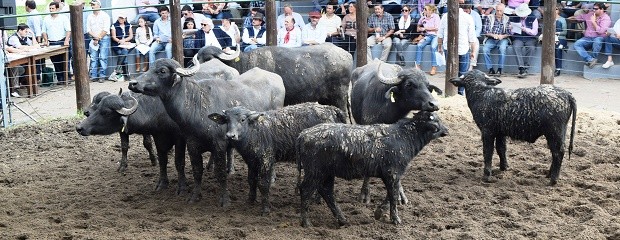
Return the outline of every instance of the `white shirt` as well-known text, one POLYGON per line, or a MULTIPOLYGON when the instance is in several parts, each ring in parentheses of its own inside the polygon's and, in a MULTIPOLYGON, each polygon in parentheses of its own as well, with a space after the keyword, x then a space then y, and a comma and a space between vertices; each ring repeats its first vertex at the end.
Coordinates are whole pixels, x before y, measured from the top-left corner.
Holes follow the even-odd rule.
POLYGON ((320 44, 324 43, 326 39, 327 35, 327 34, 324 29, 320 28, 319 27, 317 23, 317 27, 312 27, 311 23, 307 23, 309 24, 306 24, 302 31, 302 44, 307 42, 308 41, 314 41, 320 44))
POLYGON ((45 16, 42 27, 42 33, 46 33, 49 41, 58 41, 65 38, 67 32, 71 32, 69 20, 66 16, 59 14, 58 13, 54 19, 51 15, 45 16))
POLYGON ((222 26, 221 25, 220 29, 227 33, 230 37, 232 41, 232 47, 236 47, 237 43, 237 36, 240 36, 239 29, 236 24, 235 22, 231 22, 230 25, 229 29, 227 30, 222 26))
MULTIPOLYGON (((459 8, 458 41, 458 54, 463 55, 467 53, 470 49, 470 43, 477 41, 475 34, 474 23, 473 19, 470 15, 466 13, 460 8, 459 8)), ((448 15, 446 12, 441 19, 441 24, 437 36, 443 40, 443 46, 444 50, 447 49, 448 22, 448 15)))
POLYGON ((287 31, 285 28, 281 28, 278 30, 277 41, 277 46, 286 47, 298 47, 302 46, 302 41, 301 32, 299 28, 295 27, 290 31, 289 38, 289 40, 286 44, 284 40, 287 33, 287 31))
POLYGON ((151 29, 147 26, 146 25, 147 30, 144 29, 140 27, 139 26, 136 30, 136 34, 135 38, 137 43, 140 44, 145 44, 149 45, 153 38, 153 34, 151 29), (147 36, 147 32, 148 30, 148 38, 147 36))
MULTIPOLYGON (((244 28, 244 29, 242 37, 242 42, 248 44, 254 44, 249 36, 249 33, 247 28, 244 28)), ((266 34, 267 36, 266 30, 261 37, 256 39, 257 43, 258 44, 265 45, 266 43, 266 34)), ((254 28, 255 38, 257 34, 258 35, 259 30, 260 32, 261 27, 252 27, 254 28)))
POLYGON ((335 32, 341 27, 342 21, 340 17, 334 14, 332 17, 328 17, 327 15, 323 15, 320 19, 318 23, 318 27, 321 28, 328 34, 335 32))
MULTIPOLYGON (((193 18, 193 19, 195 23, 195 28, 200 28, 201 24, 207 17, 206 17, 202 14, 198 13, 194 13, 191 18, 193 18)), ((182 17, 181 20, 181 26, 183 26, 183 24, 185 21, 186 17, 182 17)))
MULTIPOLYGON (((36 37, 40 37, 41 36, 42 28, 42 17, 39 15, 35 16, 31 16, 27 17, 27 24, 31 30, 32 30, 36 37)), ((29 14, 39 14, 39 12, 35 9, 28 13, 29 14)))
POLYGON ((212 29, 209 33, 205 33, 205 46, 214 46, 219 48, 222 49, 222 48, 215 35, 212 29))
POLYGON ((90 32, 99 33, 104 30, 108 36, 110 34, 110 30, 111 22, 110 17, 107 13, 103 11, 99 11, 96 15, 95 13, 89 15, 87 19, 87 32, 92 33, 90 32))

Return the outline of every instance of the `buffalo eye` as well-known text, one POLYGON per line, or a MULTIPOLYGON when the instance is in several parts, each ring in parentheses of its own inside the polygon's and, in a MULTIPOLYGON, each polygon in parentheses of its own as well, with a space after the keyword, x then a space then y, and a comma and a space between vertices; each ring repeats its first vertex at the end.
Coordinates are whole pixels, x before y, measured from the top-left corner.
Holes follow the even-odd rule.
POLYGON ((161 68, 160 71, 160 73, 164 74, 165 72, 166 74, 166 69, 165 68, 161 68))

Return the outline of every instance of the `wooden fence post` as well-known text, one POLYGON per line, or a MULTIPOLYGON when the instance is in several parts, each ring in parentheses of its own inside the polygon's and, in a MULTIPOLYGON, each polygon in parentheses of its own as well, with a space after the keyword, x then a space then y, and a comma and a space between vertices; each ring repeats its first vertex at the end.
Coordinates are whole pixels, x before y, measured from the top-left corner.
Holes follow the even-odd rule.
MULTIPOLYGON (((90 81, 88 73, 88 68, 86 58, 86 48, 84 39, 83 22, 83 4, 72 4, 70 7, 71 30, 72 52, 72 59, 75 82, 77 108, 78 112, 83 112, 90 104, 90 81)), ((69 67, 65 70, 69 71, 69 67)), ((69 82, 69 79, 65 80, 69 82)))

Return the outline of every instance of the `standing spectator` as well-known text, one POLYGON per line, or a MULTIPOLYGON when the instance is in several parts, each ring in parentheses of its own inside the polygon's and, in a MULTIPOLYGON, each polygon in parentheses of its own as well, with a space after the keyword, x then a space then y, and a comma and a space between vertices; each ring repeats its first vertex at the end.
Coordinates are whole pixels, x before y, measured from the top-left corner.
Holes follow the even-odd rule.
POLYGON ((197 27, 193 18, 185 18, 183 25, 183 31, 182 35, 183 41, 184 65, 187 67, 192 62, 192 58, 200 47, 197 47, 195 43, 196 41, 196 37, 197 27))
POLYGON ((395 49, 396 55, 396 62, 398 65, 405 66, 405 59, 404 54, 411 42, 412 37, 416 30, 416 25, 414 20, 409 13, 411 12, 411 6, 406 5, 401 8, 403 13, 398 22, 396 26, 396 30, 394 33, 393 44, 395 49))
POLYGON ((136 50, 136 72, 144 71, 145 73, 148 69, 149 62, 148 59, 148 55, 147 55, 150 50, 150 46, 154 39, 153 33, 150 27, 147 26, 145 17, 139 17, 138 22, 138 26, 136 29, 136 45, 137 43, 136 50), (141 64, 143 64, 143 68, 141 68, 141 64), (141 61, 144 60, 144 63, 141 61))
POLYGON ((318 27, 319 20, 321 19, 321 14, 317 11, 313 11, 308 14, 311 21, 303 28, 302 33, 302 45, 316 45, 324 43, 327 35, 326 31, 322 28, 318 27))
POLYGON ((473 2, 474 10, 481 15, 485 16, 488 15, 492 15, 495 10, 497 5, 501 3, 501 1, 499 0, 473 0, 473 2))
MULTIPOLYGON (((556 29, 555 33, 557 37, 555 43, 555 65, 556 69, 554 73, 555 76, 559 76, 562 68, 563 51, 564 52, 568 46, 566 37, 567 33, 567 23, 565 18, 561 16, 561 12, 560 8, 556 7, 555 12, 556 25, 556 29)), ((618 26, 619 31, 620 30, 620 26, 618 26)), ((613 62, 610 64, 613 65, 613 62)), ((605 67, 605 65, 602 66, 605 67)))
POLYGON ((424 33, 424 37, 417 45, 416 58, 415 67, 420 70, 420 65, 422 61, 422 57, 423 51, 426 45, 431 45, 431 66, 430 75, 436 75, 437 65, 435 52, 437 52, 438 41, 437 36, 437 32, 439 29, 441 23, 441 19, 436 12, 437 10, 434 5, 427 5, 424 9, 424 14, 418 23, 417 28, 418 32, 424 33))
POLYGON ((530 0, 528 4, 528 5, 532 11, 532 13, 531 13, 534 17, 538 19, 542 19, 543 15, 539 8, 540 8, 541 4, 541 0, 530 0))
POLYGON ((201 24, 202 29, 196 32, 196 36, 195 47, 197 48, 194 54, 196 54, 200 48, 207 46, 214 46, 222 49, 226 52, 230 52, 231 50, 232 41, 228 34, 218 27, 214 26, 212 19, 206 18, 201 24))
POLYGON ((93 11, 87 20, 87 31, 91 37, 90 50, 89 48, 90 62, 90 77, 92 81, 99 80, 100 84, 107 77, 106 72, 108 64, 108 59, 111 40, 110 39, 110 16, 105 12, 100 10, 101 4, 98 0, 91 0, 90 4, 93 11))
POLYGON ((438 11, 440 16, 443 16, 444 13, 447 13, 447 0, 439 0, 437 4, 438 11))
POLYGON ((291 16, 287 16, 284 21, 284 28, 278 29, 277 38, 277 46, 286 47, 299 47, 302 45, 302 41, 301 32, 300 28, 296 27, 295 19, 291 16))
POLYGON ((189 5, 185 5, 182 9, 182 14, 181 23, 185 24, 187 18, 192 18, 195 24, 196 23, 201 23, 206 17, 202 14, 194 14, 191 7, 189 5))
POLYGON ((612 51, 614 47, 616 48, 620 48, 620 19, 614 23, 613 30, 607 32, 607 35, 604 40, 605 45, 604 54, 607 55, 607 59, 606 63, 601 66, 605 69, 606 69, 614 65, 614 63, 612 57, 612 51))
POLYGON ((127 19, 124 14, 120 13, 116 22, 112 25, 111 29, 111 36, 112 42, 111 46, 117 57, 117 67, 115 71, 111 76, 111 80, 115 81, 120 80, 120 77, 124 77, 128 81, 130 76, 129 77, 128 64, 127 58, 129 51, 136 45, 130 42, 134 38, 132 27, 127 21, 127 19))
POLYGON ((372 59, 371 47, 379 43, 383 45, 383 49, 381 55, 380 60, 386 62, 392 45, 392 41, 391 36, 393 35, 395 28, 394 20, 391 14, 385 14, 384 10, 382 5, 374 5, 374 13, 368 19, 368 33, 371 34, 367 41, 368 60, 372 59))
POLYGON ((218 3, 213 2, 213 0, 207 0, 207 3, 203 4, 202 5, 202 10, 205 17, 209 18, 222 19, 223 15, 223 10, 226 5, 224 2, 218 3))
POLYGON ((27 24, 29 27, 33 32, 37 42, 41 42, 42 20, 41 16, 35 14, 39 14, 39 13, 36 8, 36 2, 33 0, 27 0, 25 3, 25 8, 29 15, 30 14, 35 16, 31 16, 27 17, 27 24))
POLYGON ((493 75, 501 76, 504 66, 507 48, 510 42, 510 36, 509 32, 510 24, 509 17, 504 14, 505 5, 500 3, 496 5, 494 15, 485 16, 485 24, 483 28, 483 34, 485 37, 483 43, 483 55, 486 68, 487 67, 489 75, 493 75), (490 52, 495 48, 499 48, 499 60, 497 64, 497 71, 495 71, 491 59, 490 52))
MULTIPOLYGON (((59 3, 55 2, 50 2, 48 10, 52 14, 45 17, 43 22, 42 29, 43 45, 57 45, 70 46, 70 38, 71 32, 69 20, 66 16, 56 13, 60 10, 59 3)), ((65 69, 64 57, 60 55, 50 57, 50 58, 54 65, 56 76, 59 84, 65 84, 65 72, 69 69, 65 69)))
POLYGON ((596 3, 591 12, 577 16, 570 17, 568 20, 574 21, 585 22, 586 26, 584 36, 575 42, 574 47, 577 52, 586 63, 589 68, 593 68, 597 62, 597 57, 603 45, 604 38, 606 37, 606 33, 611 24, 611 18, 605 13, 606 7, 603 3, 596 3), (589 54, 585 49, 588 48, 592 48, 592 54, 589 54))
POLYGON ((342 18, 341 28, 343 32, 343 37, 342 42, 339 43, 340 47, 349 52, 353 57, 357 49, 356 48, 357 25, 356 22, 356 10, 355 1, 348 3, 348 9, 349 13, 342 18))
POLYGON ((266 45, 266 37, 265 33, 266 29, 262 26, 263 20, 263 13, 257 12, 253 17, 252 22, 252 26, 244 28, 244 31, 242 37, 242 47, 244 52, 248 52, 262 46, 266 45))
POLYGON ((477 62, 479 53, 480 43, 480 39, 482 28, 482 22, 481 17, 479 13, 475 11, 472 11, 473 7, 474 6, 470 3, 472 2, 468 0, 466 1, 464 7, 465 5, 464 11, 472 16, 473 21, 474 19, 475 31, 475 35, 478 40, 474 42, 474 47, 472 50, 473 55, 471 60, 470 62, 470 66, 469 70, 471 70, 475 67, 477 66, 477 62))
POLYGON ((325 41, 330 42, 335 42, 336 38, 341 34, 339 34, 341 22, 341 18, 335 14, 335 7, 338 5, 328 4, 325 8, 325 13, 320 19, 318 23, 319 28, 323 29, 327 33, 327 37, 325 41))
POLYGON ((222 20, 222 24, 221 29, 229 35, 232 40, 232 44, 231 47, 235 49, 240 42, 241 36, 239 29, 239 28, 236 24, 236 23, 231 21, 232 15, 232 14, 228 12, 224 12, 223 15, 222 20))
POLYGON ((138 14, 132 23, 133 24, 137 24, 138 20, 140 17, 144 17, 144 19, 152 23, 154 23, 160 17, 158 13, 158 9, 155 7, 150 5, 154 5, 159 4, 159 0, 135 0, 135 5, 139 7, 138 10, 138 14))
POLYGON ((295 28, 301 30, 305 24, 305 23, 302 17, 299 13, 293 11, 293 7, 288 3, 285 3, 283 9, 283 13, 278 16, 277 19, 277 26, 278 30, 284 27, 285 25, 285 21, 286 17, 290 17, 294 18, 295 26, 295 28))
POLYGON ((516 29, 511 26, 511 30, 513 37, 513 46, 517 59, 519 70, 518 78, 523 78, 527 76, 527 71, 530 66, 530 60, 534 52, 536 46, 538 31, 538 20, 531 14, 531 10, 525 2, 518 7, 514 11, 519 18, 520 26, 516 29))
MULTIPOLYGON (((458 44, 459 66, 458 75, 462 77, 469 68, 469 62, 473 54, 471 50, 474 46, 474 41, 478 41, 475 35, 474 23, 471 15, 464 12, 463 8, 465 8, 464 4, 464 0, 459 0, 459 12, 458 35, 458 44)), ((438 52, 442 54, 445 50, 444 46, 447 46, 448 32, 448 17, 446 13, 441 19, 440 27, 438 31, 438 52)), ((464 95, 464 87, 459 87, 457 94, 464 95)))
POLYGON ((159 13, 161 17, 154 22, 153 26, 153 30, 154 40, 149 51, 149 64, 151 67, 156 59, 157 52, 164 50, 166 54, 166 58, 172 59, 172 45, 170 41, 171 39, 171 26, 169 16, 169 10, 167 6, 163 6, 159 8, 159 13))

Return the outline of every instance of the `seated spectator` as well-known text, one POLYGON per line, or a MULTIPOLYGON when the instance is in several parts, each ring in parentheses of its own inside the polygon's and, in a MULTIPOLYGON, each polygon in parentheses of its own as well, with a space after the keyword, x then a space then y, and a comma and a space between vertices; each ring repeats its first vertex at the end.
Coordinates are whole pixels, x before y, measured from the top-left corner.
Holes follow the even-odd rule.
POLYGON ((409 13, 411 12, 411 7, 406 5, 402 9, 403 14, 399 19, 398 23, 396 26, 396 30, 394 33, 393 44, 395 48, 396 56, 396 62, 398 65, 405 66, 405 59, 404 54, 411 43, 412 38, 417 31, 416 30, 417 26, 409 13))
POLYGON ((495 10, 497 5, 501 3, 501 1, 499 0, 473 0, 473 6, 475 11, 479 14, 484 16, 493 14, 495 10))
POLYGON ((150 46, 154 39, 153 33, 150 27, 146 26, 146 19, 143 17, 139 17, 138 22, 138 26, 136 29, 136 38, 135 36, 136 42, 136 72, 144 71, 145 73, 148 69, 148 55, 147 55, 150 50, 150 46), (141 68, 141 64, 143 64, 143 68, 141 68), (141 61, 144 60, 144 63, 141 61))
POLYGON ((539 19, 539 23, 542 18, 543 14, 540 10, 541 4, 541 0, 530 0, 528 4, 530 8, 532 11, 532 15, 538 19, 539 19))
MULTIPOLYGON (((246 28, 251 27, 253 26, 252 22, 254 18, 259 11, 258 12, 258 8, 252 8, 249 13, 245 18, 244 16, 244 20, 243 27, 246 28)), ((264 23, 264 19, 261 20, 261 26, 263 21, 264 23)), ((261 15, 263 15, 262 12, 261 15)))
POLYGON ((156 59, 156 53, 165 49, 166 58, 172 59, 171 29, 171 25, 169 17, 169 10, 167 6, 162 6, 159 10, 160 15, 160 19, 156 20, 153 26, 153 32, 154 40, 149 51, 149 65, 152 66, 156 59))
POLYGON ((531 10, 526 2, 522 4, 513 11, 519 18, 521 24, 519 29, 511 28, 511 32, 513 36, 513 45, 519 68, 519 78, 523 78, 527 76, 527 71, 530 66, 529 64, 537 43, 538 27, 538 20, 531 14, 531 10))
POLYGON ((117 57, 117 67, 115 71, 111 76, 111 80, 115 81, 120 80, 120 77, 124 77, 128 81, 130 76, 129 76, 127 56, 129 52, 136 45, 131 42, 133 38, 133 31, 131 25, 125 21, 127 21, 125 15, 119 14, 116 22, 112 25, 111 30, 111 37, 112 41, 111 46, 117 57))
POLYGON ((232 48, 236 48, 239 43, 240 43, 241 35, 239 28, 236 24, 236 23, 231 21, 232 15, 232 14, 228 12, 224 12, 223 14, 222 23, 221 29, 225 32, 230 36, 232 40, 232 44, 231 46, 232 48))
POLYGON ((494 75, 501 76, 504 66, 507 48, 510 42, 510 33, 509 35, 510 24, 509 17, 503 14, 505 8, 504 4, 501 3, 496 6, 494 15, 485 16, 484 19, 483 35, 485 36, 483 43, 483 55, 486 68, 487 67, 489 75, 496 76, 494 75), (490 52, 495 48, 499 48, 499 53, 497 67, 497 72, 492 64, 490 52))
POLYGON ((187 68, 191 62, 193 57, 197 51, 196 50, 200 48, 195 45, 197 28, 194 19, 190 17, 191 18, 185 18, 183 26, 183 31, 182 35, 183 41, 184 64, 187 68))
POLYGON ((184 25, 186 19, 188 18, 192 18, 195 23, 201 23, 204 19, 208 18, 201 14, 195 14, 192 9, 189 5, 185 5, 182 9, 182 16, 181 21, 184 25))
POLYGON ((245 27, 243 32, 242 39, 242 47, 244 52, 248 52, 262 46, 266 45, 266 35, 265 33, 266 29, 262 26, 263 20, 263 13, 257 12, 253 17, 252 23, 252 27, 245 27))
POLYGON ((207 17, 201 24, 202 29, 196 32, 196 39, 195 44, 196 50, 193 55, 197 53, 200 48, 208 46, 214 46, 222 49, 226 52, 231 52, 232 40, 229 35, 225 32, 219 27, 215 27, 213 21, 207 17))
MULTIPOLYGON (((567 30, 567 23, 565 18, 561 16, 561 11, 557 6, 555 10, 556 14, 555 16, 556 22, 556 29, 555 33, 557 38, 555 42, 555 66, 556 68, 554 74, 555 76, 559 76, 562 68, 562 64, 563 54, 566 50, 568 46, 566 38, 567 30)), ((618 28, 620 31, 620 24, 618 28)), ((613 65, 613 62, 610 64, 613 65)), ((605 65, 602 66, 605 67, 605 65)))
POLYGON ((412 11, 412 16, 416 21, 420 19, 423 15, 425 6, 430 5, 434 5, 434 1, 432 0, 417 0, 417 8, 416 5, 413 5, 415 11, 412 11))
POLYGON ((354 1, 347 4, 349 13, 342 18, 341 28, 343 32, 342 38, 338 45, 345 50, 347 50, 353 57, 357 49, 356 48, 357 27, 356 20, 356 7, 354 1))
POLYGON ((604 38, 606 37, 606 33, 611 24, 611 18, 605 13, 606 7, 603 3, 596 3, 591 12, 577 16, 570 17, 568 20, 573 21, 585 22, 586 28, 584 36, 575 42, 574 47, 577 52, 586 63, 587 67, 593 68, 597 62, 597 57, 603 45, 604 38), (586 48, 592 48, 592 52, 590 55, 586 50, 586 48))
MULTIPOLYGON (((29 26, 21 22, 17 27, 16 32, 9 37, 7 41, 7 45, 6 50, 10 53, 18 53, 30 51, 36 49, 40 47, 32 31, 29 26)), ((23 77, 25 70, 24 66, 20 66, 14 67, 8 69, 8 74, 10 85, 10 92, 11 96, 16 97, 20 97, 18 90, 20 86, 20 79, 23 77)))
POLYGON ((277 35, 277 46, 284 47, 298 47, 302 45, 302 39, 301 32, 300 28, 296 27, 295 19, 291 16, 287 16, 284 21, 284 27, 279 29, 277 35))
POLYGON ((290 17, 294 18, 295 26, 295 28, 301 30, 305 24, 304 20, 300 14, 293 11, 293 7, 288 3, 285 3, 283 9, 283 13, 278 16, 277 19, 277 25, 278 31, 280 28, 284 28, 285 24, 285 21, 286 17, 290 17))
POLYGON ((383 44, 383 49, 381 55, 379 59, 385 62, 387 60, 390 50, 392 46, 392 41, 391 36, 393 35, 395 27, 394 20, 391 14, 387 14, 385 13, 382 5, 374 5, 374 14, 370 15, 368 19, 368 33, 371 34, 367 41, 367 56, 369 60, 372 59, 372 54, 371 47, 377 44, 383 44))
POLYGON ((138 20, 140 17, 144 17, 144 19, 152 23, 154 23, 157 19, 161 18, 160 17, 158 13, 158 9, 155 7, 149 5, 154 5, 159 4, 159 0, 135 0, 135 5, 139 7, 138 10, 138 14, 135 19, 130 23, 135 24, 137 24, 138 20))
POLYGON ((436 75, 437 66, 436 57, 434 53, 437 52, 437 47, 438 43, 437 32, 439 29, 441 22, 439 15, 436 13, 437 9, 434 5, 427 5, 424 9, 424 16, 420 20, 417 25, 417 30, 424 34, 424 38, 417 44, 416 58, 415 67, 420 70, 420 65, 422 61, 422 57, 423 51, 426 45, 431 44, 431 66, 430 75, 436 75))
POLYGON ((327 33, 327 37, 325 41, 330 42, 336 42, 336 40, 340 35, 339 30, 340 32, 341 18, 334 13, 335 8, 337 5, 328 4, 325 8, 325 13, 320 19, 318 23, 319 28, 323 29, 327 33))
POLYGON ((223 2, 219 3, 216 3, 211 0, 208 0, 206 4, 203 4, 202 10, 205 17, 209 18, 222 19, 223 15, 222 14, 224 9, 226 5, 227 4, 223 2))
POLYGON ((607 35, 604 40, 605 47, 604 51, 604 55, 607 55, 607 60, 605 64, 604 63, 602 67, 606 69, 614 65, 614 63, 612 57, 612 52, 613 48, 620 48, 620 19, 614 23, 614 24, 613 28, 609 31, 607 31, 606 35, 607 35))
POLYGON ((316 45, 324 43, 326 39, 327 33, 323 28, 318 27, 319 20, 321 19, 321 15, 319 11, 314 11, 309 13, 310 22, 303 28, 302 33, 302 45, 316 45))

